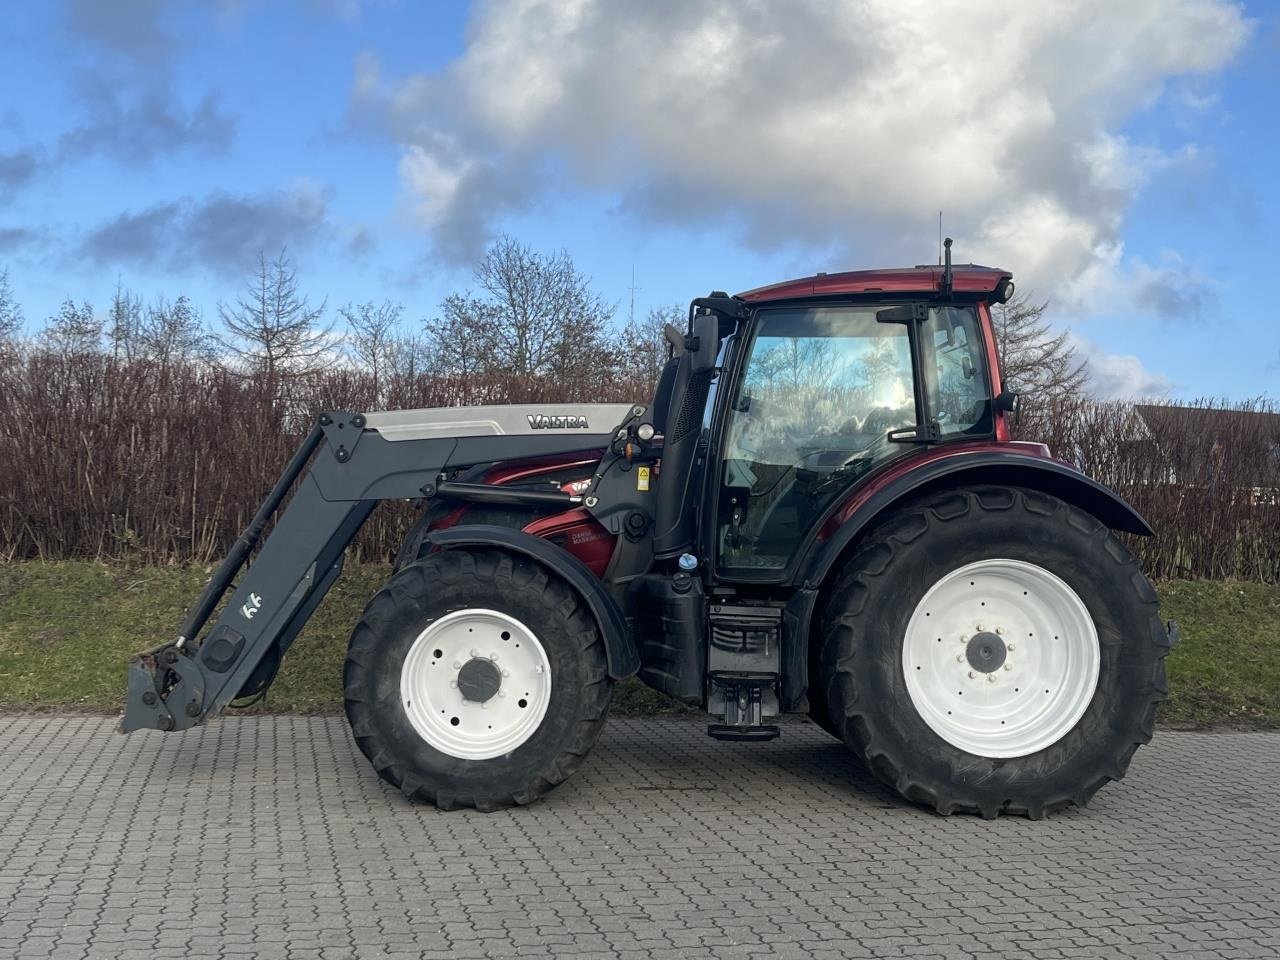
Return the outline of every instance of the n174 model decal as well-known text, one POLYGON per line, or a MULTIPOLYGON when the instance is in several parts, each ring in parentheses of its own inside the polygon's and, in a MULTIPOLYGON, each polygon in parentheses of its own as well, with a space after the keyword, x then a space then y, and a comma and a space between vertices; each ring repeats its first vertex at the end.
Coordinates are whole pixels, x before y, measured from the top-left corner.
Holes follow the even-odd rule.
POLYGON ((245 619, 252 620, 262 606, 262 598, 256 593, 251 592, 247 601, 242 605, 241 614, 245 619))
POLYGON ((583 416, 571 416, 536 414, 527 415, 529 426, 533 429, 589 429, 587 418, 583 416))

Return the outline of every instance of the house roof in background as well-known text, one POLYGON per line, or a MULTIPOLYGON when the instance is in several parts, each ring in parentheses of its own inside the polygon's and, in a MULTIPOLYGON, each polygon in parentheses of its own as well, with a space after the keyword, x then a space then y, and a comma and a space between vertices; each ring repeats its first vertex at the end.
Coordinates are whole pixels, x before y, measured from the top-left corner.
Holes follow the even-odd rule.
POLYGON ((1218 409, 1205 407, 1150 404, 1134 404, 1134 411, 1153 434, 1190 430, 1203 435, 1210 442, 1215 434, 1222 434, 1237 438, 1251 434, 1280 442, 1280 412, 1242 409, 1218 409))

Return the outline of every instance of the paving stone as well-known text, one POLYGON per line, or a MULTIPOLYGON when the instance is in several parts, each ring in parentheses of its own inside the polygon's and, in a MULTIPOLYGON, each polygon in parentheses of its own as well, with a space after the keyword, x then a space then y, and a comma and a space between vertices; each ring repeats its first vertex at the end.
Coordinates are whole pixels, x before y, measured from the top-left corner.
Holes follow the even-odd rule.
POLYGON ((0 717, 0 957, 184 957, 340 960, 379 958, 589 957, 610 960, 855 957, 1054 958, 1274 957, 1280 953, 1280 733, 1211 734, 1163 731, 1138 754, 1127 780, 1104 789, 1087 810, 1069 810, 1047 820, 942 818, 899 801, 813 725, 787 723, 781 740, 755 746, 706 739, 703 724, 681 719, 614 719, 580 773, 537 805, 488 815, 413 806, 373 776, 339 718, 230 718, 177 736, 148 732, 120 738, 103 717, 0 717))

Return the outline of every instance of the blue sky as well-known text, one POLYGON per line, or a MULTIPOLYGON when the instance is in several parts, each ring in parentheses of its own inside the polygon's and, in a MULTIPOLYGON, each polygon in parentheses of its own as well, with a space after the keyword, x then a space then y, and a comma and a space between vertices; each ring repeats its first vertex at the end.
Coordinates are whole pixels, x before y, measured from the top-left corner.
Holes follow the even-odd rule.
POLYGON ((566 248, 625 319, 634 269, 637 313, 719 289, 737 290, 818 271, 930 261, 936 253, 936 211, 942 208, 960 259, 1003 265, 1050 306, 1054 323, 1071 327, 1104 395, 1163 392, 1174 397, 1280 395, 1280 333, 1257 286, 1270 281, 1280 196, 1275 91, 1280 84, 1280 25, 1275 4, 1202 0, 1082 1, 1048 17, 1008 0, 787 5, 663 0, 637 5, 498 0, 470 7, 462 2, 80 2, 14 5, 0 25, 0 261, 32 326, 69 296, 105 307, 117 281, 145 296, 189 294, 212 320, 218 300, 234 297, 259 248, 289 247, 313 300, 394 299, 415 319, 433 316, 442 297, 468 285, 469 265, 488 238, 505 231, 541 249, 566 248))

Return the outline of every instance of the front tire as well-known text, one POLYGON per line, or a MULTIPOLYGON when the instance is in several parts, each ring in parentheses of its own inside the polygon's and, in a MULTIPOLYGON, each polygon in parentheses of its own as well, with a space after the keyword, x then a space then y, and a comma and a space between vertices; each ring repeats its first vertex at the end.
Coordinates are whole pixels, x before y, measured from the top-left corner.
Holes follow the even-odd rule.
POLYGON ((975 487, 938 494, 899 512, 862 543, 828 594, 821 627, 820 675, 833 726, 872 771, 907 798, 945 813, 972 812, 990 818, 1006 812, 1038 817, 1071 804, 1084 805, 1102 784, 1122 778, 1136 747, 1152 738, 1156 703, 1166 694, 1163 660, 1170 644, 1158 616, 1156 595, 1130 552, 1095 518, 1051 496, 1022 488, 975 487))
POLYGON ((372 598, 351 636, 344 673, 345 708, 357 744, 379 775, 413 800, 433 803, 440 808, 473 807, 483 811, 532 802, 574 773, 603 730, 612 690, 603 644, 596 623, 575 592, 534 561, 491 550, 449 550, 433 554, 402 569, 372 598))

